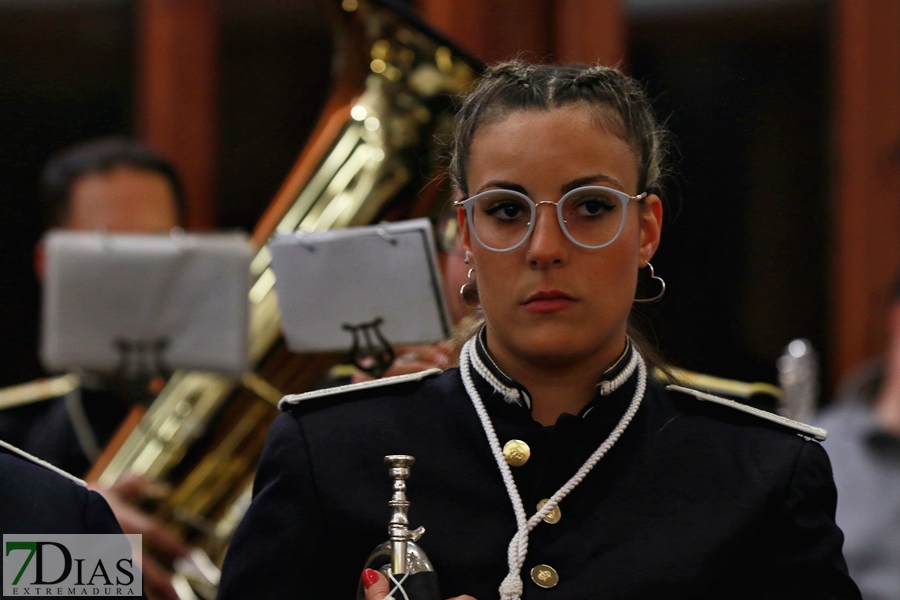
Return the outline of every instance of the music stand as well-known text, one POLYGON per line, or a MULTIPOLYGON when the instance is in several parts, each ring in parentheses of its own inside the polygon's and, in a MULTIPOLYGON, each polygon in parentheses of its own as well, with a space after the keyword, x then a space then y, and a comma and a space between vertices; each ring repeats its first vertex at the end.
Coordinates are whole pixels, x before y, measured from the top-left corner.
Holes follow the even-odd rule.
POLYGON ((45 236, 46 260, 42 310, 41 357, 48 370, 86 370, 127 380, 143 380, 178 369, 214 371, 237 375, 247 368, 248 293, 251 250, 244 234, 201 234, 155 235, 91 233, 56 230, 45 236))
POLYGON ((388 367, 393 359, 393 346, 436 342, 450 337, 451 326, 442 288, 442 282, 431 224, 427 218, 371 226, 314 232, 278 233, 269 243, 283 328, 289 350, 297 352, 330 352, 350 349, 357 365, 377 375, 388 367), (359 359, 367 356, 375 358, 374 369, 359 359))

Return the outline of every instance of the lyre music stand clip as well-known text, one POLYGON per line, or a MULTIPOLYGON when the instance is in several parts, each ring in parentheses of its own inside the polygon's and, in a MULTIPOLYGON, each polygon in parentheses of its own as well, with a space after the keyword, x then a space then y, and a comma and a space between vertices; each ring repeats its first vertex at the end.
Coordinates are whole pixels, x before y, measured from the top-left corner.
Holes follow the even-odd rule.
POLYGON ((395 350, 381 332, 380 327, 384 321, 379 317, 370 322, 362 323, 355 325, 344 323, 343 329, 352 333, 353 339, 350 355, 351 362, 359 369, 376 378, 381 378, 393 363, 396 357, 395 350), (362 336, 363 344, 359 343, 362 336))

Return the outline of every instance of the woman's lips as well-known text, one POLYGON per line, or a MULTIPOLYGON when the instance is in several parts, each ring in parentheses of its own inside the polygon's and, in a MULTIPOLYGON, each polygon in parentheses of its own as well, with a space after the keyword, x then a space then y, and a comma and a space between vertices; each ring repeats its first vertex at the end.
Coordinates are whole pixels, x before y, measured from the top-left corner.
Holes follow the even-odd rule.
POLYGON ((575 304, 576 300, 569 295, 557 290, 547 290, 537 292, 529 296, 522 305, 527 311, 535 313, 547 313, 560 311, 570 307, 575 304))

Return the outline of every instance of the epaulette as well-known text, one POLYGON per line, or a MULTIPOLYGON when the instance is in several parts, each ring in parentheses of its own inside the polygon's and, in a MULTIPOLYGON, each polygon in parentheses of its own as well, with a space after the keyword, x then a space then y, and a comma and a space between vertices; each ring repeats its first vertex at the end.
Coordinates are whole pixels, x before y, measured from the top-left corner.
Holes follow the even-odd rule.
POLYGON ((391 377, 386 377, 364 382, 322 389, 300 394, 288 395, 282 398, 277 405, 281 411, 286 411, 299 404, 306 401, 331 396, 337 396, 369 389, 387 387, 421 380, 442 373, 441 369, 434 368, 419 372, 391 377))
POLYGON ((354 375, 358 369, 354 364, 339 364, 334 366, 329 371, 327 376, 331 379, 348 379, 354 375))
POLYGON ((702 401, 706 401, 737 410, 794 430, 805 436, 810 437, 818 441, 824 441, 829 433, 824 429, 799 422, 780 415, 745 404, 707 393, 685 387, 680 385, 671 384, 666 386, 667 390, 690 395, 702 401))
POLYGON ((674 367, 668 367, 667 372, 660 369, 655 370, 658 379, 666 383, 675 384, 683 383, 687 387, 703 389, 710 393, 734 399, 748 399, 754 396, 767 395, 777 399, 781 398, 781 389, 775 385, 761 382, 751 383, 727 379, 674 367))
POLYGON ((15 385, 0 389, 0 410, 11 408, 64 396, 80 386, 80 378, 75 373, 15 385))
POLYGON ((86 482, 45 461, 22 450, 10 444, 0 440, 0 451, 5 451, 38 465, 59 475, 83 487, 87 487, 86 482))

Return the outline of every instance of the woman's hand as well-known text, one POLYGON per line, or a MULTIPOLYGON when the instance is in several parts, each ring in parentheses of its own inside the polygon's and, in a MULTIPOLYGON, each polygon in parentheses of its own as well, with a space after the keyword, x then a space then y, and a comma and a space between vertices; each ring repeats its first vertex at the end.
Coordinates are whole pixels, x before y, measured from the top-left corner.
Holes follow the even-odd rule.
MULTIPOLYGON (((387 597, 390 591, 390 587, 387 578, 377 571, 370 569, 365 569, 362 575, 364 584, 366 588, 366 600, 382 600, 387 597)), ((461 595, 448 600, 477 600, 468 595, 461 595)))

